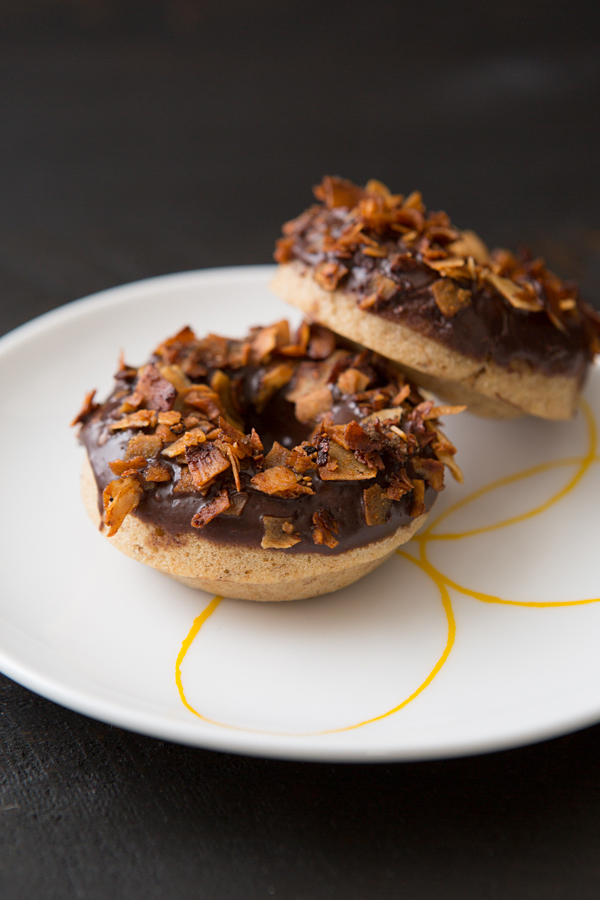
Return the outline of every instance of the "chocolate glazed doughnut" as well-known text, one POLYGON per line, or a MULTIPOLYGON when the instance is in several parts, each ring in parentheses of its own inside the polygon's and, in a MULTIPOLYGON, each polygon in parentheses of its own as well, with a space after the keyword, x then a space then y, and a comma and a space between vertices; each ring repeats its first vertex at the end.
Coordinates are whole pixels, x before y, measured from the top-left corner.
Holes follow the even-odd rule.
POLYGON ((459 231, 444 212, 427 211, 418 191, 408 196, 392 195, 383 184, 371 180, 364 189, 341 179, 327 177, 314 193, 320 202, 286 225, 274 256, 280 265, 272 287, 278 295, 318 321, 399 363, 412 380, 451 402, 467 404, 470 411, 494 417, 510 417, 529 413, 553 420, 573 416, 585 375, 594 354, 600 351, 600 317, 580 299, 575 284, 563 281, 545 268, 544 261, 522 253, 519 259, 507 250, 490 251, 473 231, 459 231))
POLYGON ((245 339, 236 341, 212 334, 201 340, 187 327, 158 347, 147 365, 134 369, 121 360, 113 393, 101 406, 90 393, 74 423, 81 423, 80 439, 88 451, 81 485, 87 511, 111 542, 129 556, 158 569, 191 586, 230 597, 260 600, 289 600, 330 592, 348 584, 375 568, 420 527, 443 485, 445 464, 460 479, 454 459, 455 449, 439 429, 438 415, 461 411, 453 407, 437 408, 421 396, 394 365, 371 352, 344 341, 322 326, 303 323, 293 337, 285 320, 268 327, 252 329, 245 339))

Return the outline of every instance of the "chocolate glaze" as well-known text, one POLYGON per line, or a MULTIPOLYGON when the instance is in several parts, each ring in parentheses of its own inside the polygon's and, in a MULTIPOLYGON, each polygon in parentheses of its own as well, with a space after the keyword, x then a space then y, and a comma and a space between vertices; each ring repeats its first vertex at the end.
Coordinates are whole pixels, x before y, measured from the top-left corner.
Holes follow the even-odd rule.
MULTIPOLYGON (((321 481, 317 474, 313 479, 314 495, 303 495, 296 499, 277 498, 255 490, 249 483, 252 472, 241 472, 242 485, 248 499, 240 516, 217 516, 200 531, 191 525, 191 518, 218 493, 222 486, 218 479, 205 498, 198 493, 173 493, 183 468, 176 461, 162 457, 161 461, 168 467, 173 476, 171 481, 160 483, 150 489, 132 514, 148 525, 172 535, 190 534, 217 544, 259 548, 264 531, 262 515, 290 517, 302 542, 280 552, 297 554, 308 553, 335 555, 389 536, 401 526, 413 521, 408 513, 413 499, 410 495, 392 503, 389 520, 382 526, 366 526, 362 495, 364 488, 376 483, 385 484, 385 472, 379 472, 376 479, 354 482, 321 481), (338 544, 335 548, 314 544, 312 537, 312 515, 320 508, 325 508, 333 515, 339 527, 338 544)), ((128 441, 138 430, 111 431, 109 426, 122 400, 116 396, 125 386, 118 383, 116 391, 107 402, 88 418, 80 433, 80 439, 86 448, 98 488, 99 512, 103 515, 102 493, 107 484, 116 478, 107 464, 123 457, 128 441)), ((287 447, 293 447, 306 438, 310 429, 296 420, 293 405, 278 394, 260 416, 254 411, 246 416, 246 430, 255 427, 261 438, 267 453, 275 439, 287 447)), ((332 411, 335 423, 340 424, 360 418, 360 411, 351 403, 342 401, 335 404, 332 411)), ((437 494, 429 485, 425 493, 425 504, 428 511, 431 507, 437 494)), ((409 475, 413 474, 409 463, 407 469, 409 475)))
POLYGON ((520 363, 526 363, 548 375, 561 374, 583 379, 587 366, 592 358, 586 326, 581 322, 569 321, 566 332, 559 331, 544 312, 530 312, 514 308, 495 291, 467 280, 460 284, 472 292, 472 302, 451 318, 444 316, 438 308, 430 288, 439 277, 416 256, 398 259, 404 248, 400 239, 386 240, 377 235, 378 243, 388 248, 388 258, 366 257, 359 249, 349 258, 342 258, 331 252, 321 250, 325 231, 336 238, 347 224, 348 209, 335 208, 326 212, 320 208, 315 208, 317 214, 311 218, 306 215, 306 225, 295 234, 290 253, 293 258, 313 268, 325 261, 340 262, 351 271, 339 287, 350 292, 360 299, 370 293, 369 280, 373 273, 380 272, 397 284, 397 292, 387 300, 380 300, 366 311, 412 329, 460 353, 483 363, 489 359, 508 369, 520 363))

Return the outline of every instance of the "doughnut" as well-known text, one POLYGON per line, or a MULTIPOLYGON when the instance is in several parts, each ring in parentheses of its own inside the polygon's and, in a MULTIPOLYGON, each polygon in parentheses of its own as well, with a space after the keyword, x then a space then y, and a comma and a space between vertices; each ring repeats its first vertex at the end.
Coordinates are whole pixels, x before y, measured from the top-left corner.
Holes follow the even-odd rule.
POLYGON ((418 191, 407 196, 392 195, 382 183, 370 180, 364 189, 339 178, 327 177, 313 190, 319 202, 283 227, 283 237, 278 241, 274 259, 280 264, 272 286, 275 293, 315 320, 397 362, 411 380, 449 402, 466 405, 473 413, 500 418, 530 414, 550 419, 567 419, 574 414, 588 366, 600 348, 600 316, 580 299, 575 284, 560 279, 524 250, 518 258, 506 249, 490 252, 475 232, 456 229, 445 212, 428 212, 418 191))
POLYGON ((74 421, 87 454, 82 473, 82 496, 89 515, 109 541, 129 557, 153 567, 194 588, 234 598, 271 601, 296 599, 328 593, 353 582, 384 561, 421 526, 444 483, 445 466, 461 481, 453 444, 442 433, 437 417, 462 411, 460 406, 439 407, 421 395, 394 364, 314 323, 303 322, 293 335, 286 320, 253 329, 241 341, 211 334, 200 340, 188 326, 158 346, 145 366, 129 367, 121 356, 112 394, 99 405, 92 390, 74 421))

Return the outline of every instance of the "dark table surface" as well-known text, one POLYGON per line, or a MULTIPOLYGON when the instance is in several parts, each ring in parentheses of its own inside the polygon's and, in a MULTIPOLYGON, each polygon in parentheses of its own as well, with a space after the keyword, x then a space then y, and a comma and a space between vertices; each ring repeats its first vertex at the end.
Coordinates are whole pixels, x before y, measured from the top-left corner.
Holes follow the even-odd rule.
MULTIPOLYGON (((419 186, 430 206, 448 209, 458 223, 477 229, 491 244, 528 244, 564 275, 577 277, 588 300, 600 306, 600 222, 598 164, 600 157, 600 17, 598 4, 550 2, 377 4, 225 0, 218 6, 189 0, 167 3, 133 0, 15 0, 0 7, 0 331, 7 331, 41 312, 102 288, 153 275, 214 265, 268 262, 280 223, 308 205, 311 186, 327 171, 362 181, 374 176, 405 193, 419 186)), ((600 888, 600 726, 536 746, 475 758, 396 765, 325 765, 244 758, 182 747, 121 731, 63 709, 0 676, 0 897, 37 898, 284 898, 288 900, 373 900, 597 898, 600 888)))

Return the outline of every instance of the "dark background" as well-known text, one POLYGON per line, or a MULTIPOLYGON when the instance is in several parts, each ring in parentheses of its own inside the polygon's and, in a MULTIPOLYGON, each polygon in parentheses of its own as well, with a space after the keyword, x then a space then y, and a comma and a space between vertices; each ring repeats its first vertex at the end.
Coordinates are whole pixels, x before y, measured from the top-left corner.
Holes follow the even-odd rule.
MULTIPOLYGON (((375 176, 403 194, 419 187, 432 208, 446 208, 458 224, 477 229, 490 244, 529 245, 563 275, 578 278, 588 301, 600 307, 600 3, 538 1, 379 3, 249 0, 154 2, 150 0, 5 0, 0 3, 0 331, 90 292, 142 277, 197 267, 269 261, 280 224, 310 203, 310 189, 327 171, 362 181, 375 176)), ((600 726, 535 747, 471 759, 396 765, 321 765, 247 759, 170 745, 105 726, 57 707, 0 676, 0 896, 14 898, 141 898, 283 898, 287 900, 373 900, 597 898, 600 888, 600 726)))

